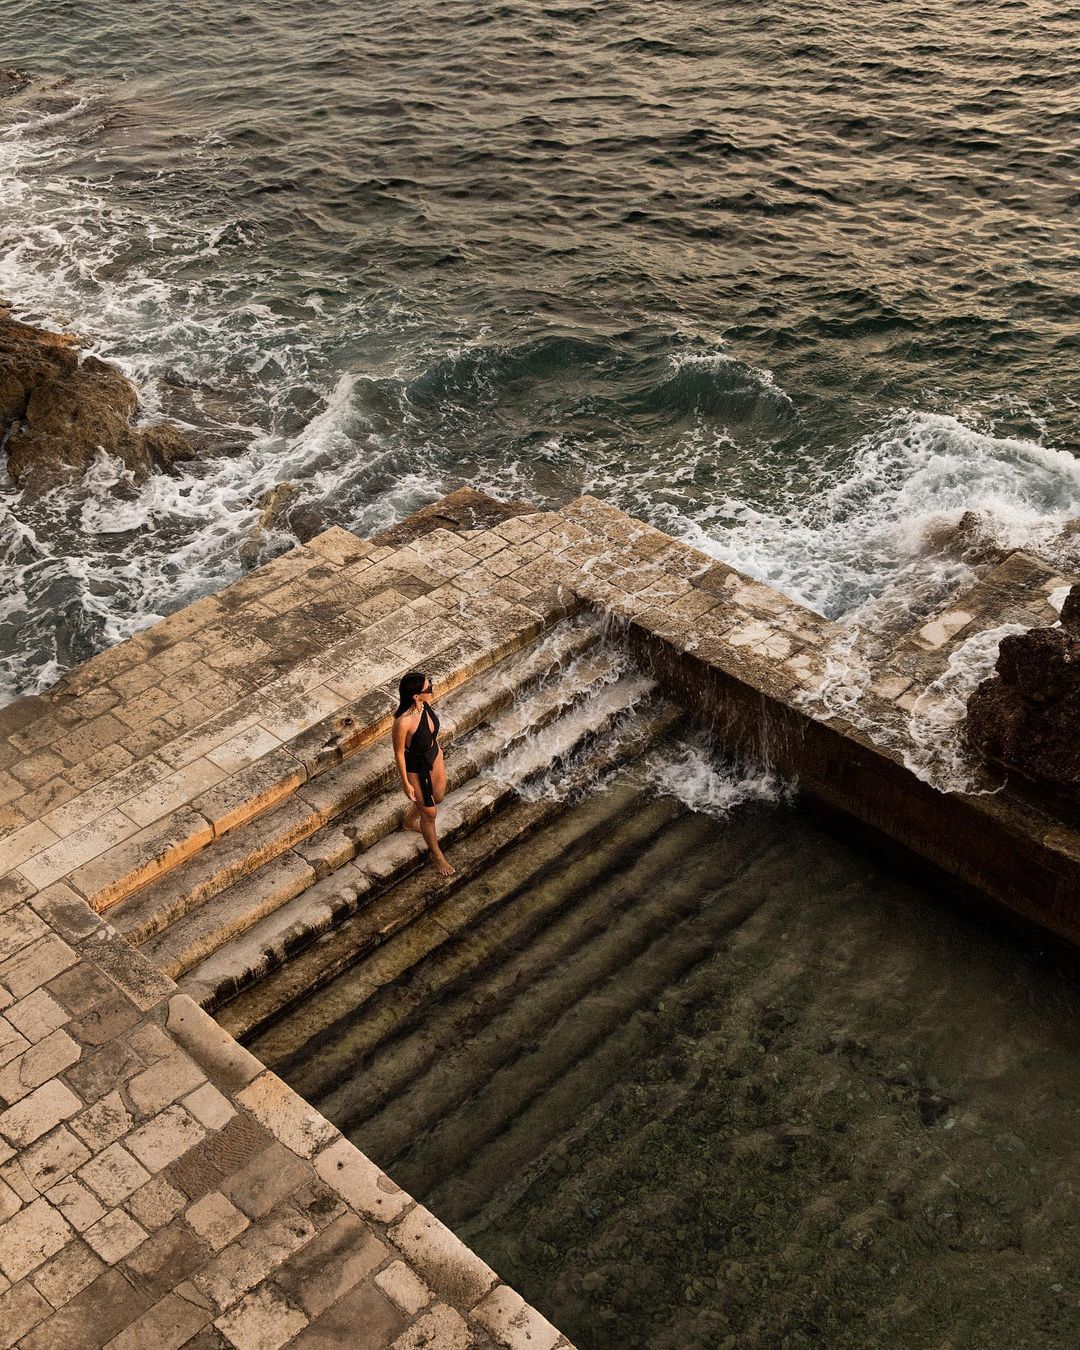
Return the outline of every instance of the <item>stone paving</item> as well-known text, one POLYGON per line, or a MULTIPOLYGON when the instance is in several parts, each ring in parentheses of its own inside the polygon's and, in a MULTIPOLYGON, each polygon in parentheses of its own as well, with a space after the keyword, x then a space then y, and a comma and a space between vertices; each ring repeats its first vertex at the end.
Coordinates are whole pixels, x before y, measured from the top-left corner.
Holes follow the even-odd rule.
MULTIPOLYGON (((0 711, 0 1347, 319 1347, 566 1347, 567 1341, 459 1241, 216 1024, 107 922, 108 908, 273 806, 387 731, 397 678, 407 667, 437 668, 442 691, 464 682, 583 604, 605 610, 684 687, 708 677, 725 698, 748 701, 758 736, 778 709, 799 721, 782 754, 813 790, 887 829, 891 818, 855 772, 869 754, 892 803, 924 800, 923 786, 906 780, 895 749, 875 747, 865 732, 814 706, 838 628, 783 596, 589 497, 554 513, 521 511, 474 528, 460 525, 448 504, 381 546, 334 528, 68 673, 50 690, 0 711)), ((979 611, 957 604, 914 635, 881 677, 894 681, 873 694, 887 712, 938 662, 979 611)), ((1059 909, 1080 868, 1076 835, 1064 832, 1046 866, 1059 909)), ((1048 575, 1032 583, 1014 554, 997 582, 1046 598, 1048 575)), ((1005 806, 970 806, 998 829, 1005 806)), ((1024 816, 1013 832, 1050 828, 1024 816)))

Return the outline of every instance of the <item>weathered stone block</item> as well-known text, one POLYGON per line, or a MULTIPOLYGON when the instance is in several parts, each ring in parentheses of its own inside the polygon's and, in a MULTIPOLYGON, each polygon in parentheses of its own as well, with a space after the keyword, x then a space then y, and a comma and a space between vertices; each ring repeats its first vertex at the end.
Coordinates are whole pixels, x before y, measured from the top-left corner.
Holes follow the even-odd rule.
POLYGON ((231 1175, 223 1178, 220 1187, 223 1194, 252 1218, 261 1218, 307 1181, 309 1174, 303 1163, 281 1144, 275 1141, 231 1175))
POLYGON ((364 558, 373 552, 373 546, 365 540, 336 525, 307 541, 306 548, 336 566, 347 566, 364 558))
POLYGON ((210 1083, 205 1082, 196 1091, 183 1098, 183 1105, 197 1120, 209 1130, 220 1130, 236 1113, 234 1108, 227 1098, 210 1083))
POLYGON ((393 1342, 392 1350, 426 1350, 430 1347, 438 1346, 440 1350, 471 1350, 476 1344, 476 1340, 465 1321, 457 1311, 444 1304, 439 1304, 420 1318, 393 1342))
POLYGON ((228 1312, 216 1319, 215 1324, 237 1350, 278 1350, 297 1335, 308 1323, 307 1317, 289 1304, 278 1290, 267 1284, 255 1290, 228 1312))
POLYGON ((55 754, 45 750, 32 754, 25 754, 11 764, 8 772, 28 789, 38 788, 54 776, 63 772, 66 767, 65 761, 55 754))
POLYGON ((561 1333, 533 1308, 526 1304, 519 1294, 505 1285, 499 1285, 471 1310, 471 1318, 490 1332, 497 1342, 509 1350, 553 1350, 561 1338, 561 1333))
MULTIPOLYGON (((365 1349, 377 1350, 389 1346, 408 1320, 371 1281, 364 1281, 335 1302, 294 1341, 295 1350, 339 1350, 355 1337, 357 1327, 364 1327, 365 1349)), ((436 1338, 424 1343, 427 1350, 443 1350, 443 1344, 436 1338)))
POLYGON ((43 1198, 38 1198, 26 1206, 0 1226, 0 1271, 14 1284, 41 1265, 48 1258, 64 1247, 73 1235, 73 1231, 61 1213, 43 1198))
POLYGON ((220 1192, 215 1191, 208 1194, 187 1209, 185 1219, 194 1232, 215 1251, 224 1247, 248 1227, 250 1220, 220 1192))
POLYGON ((80 1232, 89 1227, 104 1215, 105 1209, 97 1197, 76 1179, 68 1177, 45 1192, 45 1198, 64 1216, 74 1229, 80 1232))
POLYGON ((146 1011, 157 1006, 162 1000, 171 996, 175 990, 175 984, 169 979, 141 953, 131 947, 121 938, 116 937, 95 944, 94 959, 137 1009, 146 1011))
POLYGON ((29 1281, 24 1281, 0 1296, 0 1350, 7 1350, 53 1312, 52 1306, 29 1281))
POLYGON ((81 1168, 78 1174, 79 1180, 89 1187, 109 1206, 116 1206, 149 1180, 149 1173, 127 1151, 120 1142, 114 1142, 81 1168))
POLYGON ((125 1268, 129 1276, 150 1301, 155 1301, 190 1277, 194 1272, 202 1267, 211 1256, 208 1246, 181 1221, 177 1219, 145 1240, 126 1260, 125 1268))
POLYGON ((194 806, 213 827, 215 835, 220 836, 260 814, 288 796, 306 781, 306 769, 287 751, 280 748, 223 781, 195 800, 194 806))
POLYGON ((28 904, 19 904, 8 910, 0 927, 0 962, 4 961, 48 932, 48 926, 28 904))
POLYGON ((398 1187, 363 1154, 345 1139, 339 1139, 316 1156, 315 1163, 316 1171, 346 1202, 365 1216, 389 1223, 401 1214, 411 1203, 410 1197, 398 1187))
POLYGON ((276 1281, 295 1304, 306 1312, 310 1318, 315 1318, 383 1263, 389 1255, 389 1250, 362 1221, 347 1212, 324 1230, 286 1264, 277 1274, 276 1281))
POLYGON ((147 1300, 116 1270, 107 1270, 23 1340, 20 1350, 87 1350, 87 1346, 103 1346, 145 1310, 147 1300))
POLYGON ((941 614, 919 629, 912 641, 917 645, 927 650, 934 650, 942 646, 971 623, 975 616, 966 610, 952 610, 941 614))
POLYGON ((109 1342, 109 1350, 173 1350, 190 1343, 192 1338, 211 1320, 209 1311, 174 1293, 170 1292, 122 1331, 119 1335, 109 1342))
POLYGON ((24 1174, 37 1191, 43 1193, 83 1164, 90 1156, 89 1149, 64 1126, 59 1126, 21 1153, 19 1160, 24 1174))
POLYGON ((16 1147, 25 1147, 80 1110, 82 1104, 72 1091, 58 1080, 51 1080, 34 1090, 15 1105, 0 1113, 0 1134, 16 1147))
POLYGON ((337 1129, 315 1109, 274 1074, 267 1070, 237 1094, 237 1101, 247 1109, 290 1150, 302 1157, 309 1158, 337 1136, 337 1129))
POLYGON ((58 1029, 27 1049, 0 1070, 0 1097, 6 1105, 12 1105, 34 1089, 60 1073, 78 1060, 81 1054, 80 1046, 62 1029, 58 1029))
POLYGON ((57 883, 36 893, 30 901, 33 908, 58 935, 70 943, 77 943, 90 936, 101 927, 101 920, 81 896, 62 883, 57 883))
POLYGON ((114 1090, 71 1121, 71 1128, 87 1145, 92 1152, 99 1152, 124 1135, 133 1125, 133 1121, 118 1091, 114 1090))
POLYGON ((59 1253, 35 1271, 32 1277, 33 1286, 47 1299, 53 1309, 61 1308, 95 1280, 104 1271, 104 1264, 82 1241, 71 1241, 59 1253))
POLYGON ((294 1252, 305 1245, 316 1233, 315 1225, 295 1211, 284 1210, 279 1216, 269 1217, 262 1223, 245 1231, 193 1277, 193 1283, 222 1310, 227 1309, 270 1275, 294 1252))
POLYGON ((94 1252, 108 1265, 114 1265, 130 1253, 143 1242, 146 1236, 144 1231, 123 1209, 114 1209, 83 1233, 84 1239, 94 1252))
POLYGON ((198 758, 181 767, 119 804, 120 809, 141 827, 146 827, 184 806, 226 776, 226 768, 208 758, 198 758))
POLYGON ((106 1096, 119 1084, 123 1083, 135 1072, 144 1067, 127 1042, 122 1038, 103 1045, 95 1051, 84 1055, 78 1064, 69 1069, 66 1075, 67 1081, 85 1103, 94 1103, 106 1096))
POLYGON ((10 1217, 20 1209, 24 1201, 19 1194, 0 1177, 0 1222, 10 1217))
POLYGON ((0 1065, 4 1065, 23 1054, 32 1043, 4 1019, 0 1019, 0 1065))
POLYGON ((187 1198, 160 1175, 148 1181, 127 1199, 125 1206, 142 1227, 152 1232, 169 1223, 187 1205, 187 1198))
POLYGON ((139 1161, 151 1172, 159 1171, 199 1142, 205 1135, 205 1130, 181 1107, 173 1105, 168 1107, 150 1121, 130 1133, 125 1140, 127 1146, 139 1161))
POLYGON ((398 1223, 391 1228, 388 1235, 410 1263, 436 1292, 458 1307, 470 1308, 494 1286, 497 1280, 495 1273, 432 1214, 421 1206, 416 1206, 398 1223))
POLYGON ((35 886, 44 887, 67 876, 91 860, 100 856, 138 831, 138 825, 120 810, 109 810, 92 822, 45 849, 23 864, 20 870, 35 886))
POLYGON ((187 995, 177 994, 170 999, 167 1030, 201 1067, 210 1079, 225 1092, 232 1093, 244 1087, 263 1071, 264 1067, 251 1053, 241 1046, 187 995))
POLYGON ((212 825, 196 808, 182 807, 166 818, 141 830, 131 821, 132 830, 122 843, 75 870, 69 877, 69 883, 83 894, 94 909, 100 912, 130 892, 146 884, 210 842, 213 837, 212 825))
POLYGON ((23 864, 58 841, 58 835, 43 822, 38 821, 26 825, 0 839, 0 875, 23 864))
POLYGON ((407 1315, 413 1315, 429 1304, 433 1297, 432 1292, 407 1264, 399 1260, 389 1265, 375 1276, 375 1284, 407 1315))
POLYGON ((273 1143, 273 1137, 258 1122, 244 1114, 236 1114, 218 1134, 212 1134, 180 1158, 170 1170, 170 1179, 194 1200, 225 1183, 259 1153, 273 1143))
POLYGON ((154 1114, 194 1089, 205 1081, 202 1071, 182 1050, 176 1050, 172 1055, 132 1078, 127 1085, 128 1096, 141 1115, 154 1114))
POLYGON ((133 1026, 138 1020, 138 1011, 114 988, 110 987, 103 999, 77 1019, 68 1024, 68 1029, 72 1035, 82 1046, 91 1047, 111 1041, 133 1026))

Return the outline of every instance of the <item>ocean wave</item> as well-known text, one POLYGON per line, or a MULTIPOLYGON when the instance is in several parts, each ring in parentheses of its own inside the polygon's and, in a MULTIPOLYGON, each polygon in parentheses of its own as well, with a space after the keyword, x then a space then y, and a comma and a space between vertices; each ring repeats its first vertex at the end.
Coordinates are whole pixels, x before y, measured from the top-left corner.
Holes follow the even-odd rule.
POLYGON ((1080 460, 1069 453, 1036 443, 982 433, 947 415, 907 410, 857 443, 844 463, 830 463, 811 492, 803 485, 770 510, 732 496, 714 504, 698 520, 669 516, 667 526, 704 551, 777 588, 825 616, 868 624, 882 619, 890 604, 916 614, 971 577, 971 567, 936 543, 968 513, 977 513, 982 539, 1006 549, 1025 548, 1054 555, 1065 525, 1080 513, 1080 460))
POLYGON ((1058 99, 1019 76, 1074 82, 1079 70, 1058 15, 996 11, 992 40, 980 25, 914 22, 908 55, 898 60, 890 25, 840 14, 808 18, 788 7, 736 5, 719 28, 692 7, 492 10, 470 28, 467 54, 454 7, 324 4, 316 26, 298 4, 207 18, 148 1, 134 26, 123 10, 15 0, 5 10, 7 60, 46 72, 0 103, 0 292, 27 320, 74 331, 136 382, 146 418, 174 417, 200 439, 201 460, 138 488, 103 461, 83 486, 35 506, 0 483, 0 660, 7 692, 34 687, 62 667, 235 575, 263 491, 288 478, 309 518, 368 531, 462 483, 551 505, 591 490, 771 582, 827 614, 866 625, 922 610, 969 573, 939 540, 970 510, 990 538, 1053 550, 1062 517, 1077 507, 1069 458, 1044 449, 1076 442, 1068 318, 1077 247, 1067 202, 1077 161, 1058 99), (1001 69, 1002 28, 1025 44, 1020 76, 1001 69), (978 175, 961 159, 976 142, 978 175))

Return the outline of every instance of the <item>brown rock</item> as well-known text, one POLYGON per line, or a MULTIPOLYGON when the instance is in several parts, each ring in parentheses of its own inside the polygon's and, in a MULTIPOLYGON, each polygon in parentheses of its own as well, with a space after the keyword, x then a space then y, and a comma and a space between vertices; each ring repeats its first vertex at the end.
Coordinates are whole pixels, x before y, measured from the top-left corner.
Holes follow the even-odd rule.
POLYGON ((258 563, 269 542, 267 535, 273 531, 289 529, 288 511, 298 493, 296 485, 288 481, 282 481, 261 495, 256 502, 261 509, 260 515, 247 540, 240 547, 240 557, 245 566, 252 567, 258 563))
POLYGON ((0 97, 11 95, 20 92, 29 86, 30 81, 27 75, 15 68, 0 69, 0 97))
POLYGON ((1062 625, 1008 636, 1002 640, 995 674, 979 685, 969 700, 966 728, 969 741, 980 754, 1060 791, 1080 798, 1080 585, 1074 586, 1062 609, 1062 625))
POLYGON ((141 482, 155 469, 170 470, 178 461, 193 457, 194 449, 177 429, 167 423, 141 429, 132 424, 139 408, 135 388, 116 368, 92 356, 83 356, 73 336, 52 333, 17 322, 0 306, 0 440, 6 438, 8 471, 18 486, 36 493, 83 475, 100 449, 118 458, 141 482))
POLYGON ((413 512, 406 518, 373 537, 371 543, 397 548, 437 529, 462 530, 489 529, 517 515, 534 513, 537 509, 535 505, 520 501, 502 502, 474 489, 465 487, 457 490, 437 502, 413 512))
POLYGON ((927 533, 926 542, 933 551, 961 558, 972 566, 1001 562, 1008 554, 1009 550, 995 542, 987 530, 987 522, 979 512, 969 510, 963 513, 957 521, 934 526, 927 533))

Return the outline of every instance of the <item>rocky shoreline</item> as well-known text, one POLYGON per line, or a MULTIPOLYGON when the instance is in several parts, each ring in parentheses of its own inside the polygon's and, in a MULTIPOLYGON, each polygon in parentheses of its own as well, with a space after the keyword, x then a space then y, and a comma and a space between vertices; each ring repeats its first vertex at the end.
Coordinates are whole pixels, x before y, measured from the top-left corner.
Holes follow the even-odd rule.
POLYGON ((36 495, 82 476, 101 451, 120 460, 138 483, 155 471, 169 471, 176 463, 196 457, 196 446, 171 422, 139 426, 139 399, 135 387, 115 366, 83 351, 75 335, 47 331, 13 319, 10 305, 0 300, 0 441, 9 475, 18 488, 36 495))

